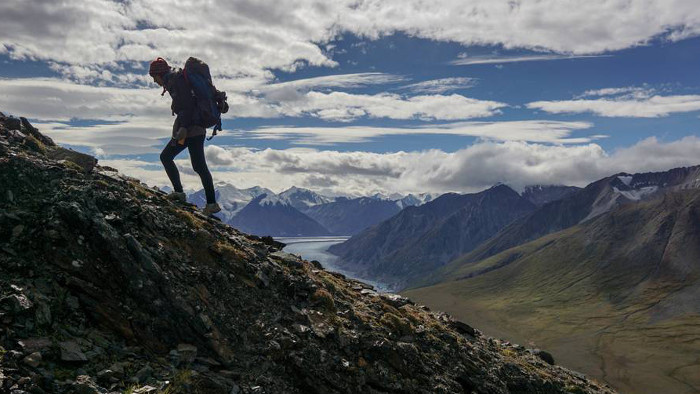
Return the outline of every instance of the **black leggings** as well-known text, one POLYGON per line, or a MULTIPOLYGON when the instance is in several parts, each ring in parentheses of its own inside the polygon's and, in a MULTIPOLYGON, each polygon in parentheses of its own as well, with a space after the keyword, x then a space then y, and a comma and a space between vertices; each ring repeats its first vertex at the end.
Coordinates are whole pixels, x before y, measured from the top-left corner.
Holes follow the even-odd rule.
POLYGON ((207 203, 215 203, 216 201, 212 177, 206 163, 204 152, 204 145, 205 135, 186 138, 184 145, 178 144, 176 140, 170 140, 163 150, 160 155, 160 159, 171 182, 176 192, 183 192, 183 188, 180 179, 179 172, 174 162, 174 158, 186 148, 188 148, 193 169, 200 177, 206 195, 207 203))

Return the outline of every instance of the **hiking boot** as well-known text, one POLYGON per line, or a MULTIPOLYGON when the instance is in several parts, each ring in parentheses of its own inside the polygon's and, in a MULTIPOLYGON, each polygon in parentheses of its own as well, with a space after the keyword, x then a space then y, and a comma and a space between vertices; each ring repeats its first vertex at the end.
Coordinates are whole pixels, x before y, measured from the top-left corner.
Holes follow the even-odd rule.
POLYGON ((221 211, 221 209, 218 203, 208 203, 202 211, 204 215, 209 216, 213 214, 221 211))
POLYGON ((169 194, 168 194, 166 198, 170 200, 185 203, 187 199, 186 193, 182 192, 176 192, 174 191, 169 194))

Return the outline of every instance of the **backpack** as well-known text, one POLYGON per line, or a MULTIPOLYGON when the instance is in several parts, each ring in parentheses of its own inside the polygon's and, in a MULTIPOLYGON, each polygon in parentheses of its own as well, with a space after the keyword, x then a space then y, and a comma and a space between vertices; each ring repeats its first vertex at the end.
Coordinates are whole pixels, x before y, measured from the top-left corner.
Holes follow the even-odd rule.
POLYGON ((227 97, 225 92, 218 91, 213 84, 208 65, 199 59, 190 56, 185 63, 183 73, 185 80, 190 87, 196 99, 200 117, 205 128, 214 127, 212 135, 208 140, 217 135, 217 131, 222 130, 221 121, 221 114, 228 112, 229 107, 227 103, 227 97))

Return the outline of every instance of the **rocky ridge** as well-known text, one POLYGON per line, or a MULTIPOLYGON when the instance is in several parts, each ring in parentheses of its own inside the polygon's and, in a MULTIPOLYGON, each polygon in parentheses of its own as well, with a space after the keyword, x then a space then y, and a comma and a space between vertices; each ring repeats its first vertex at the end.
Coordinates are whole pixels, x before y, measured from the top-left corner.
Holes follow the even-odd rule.
POLYGON ((92 157, 57 146, 25 120, 0 116, 0 391, 18 394, 62 392, 75 393, 406 393, 609 392, 613 390, 554 364, 549 354, 491 338, 443 313, 433 312, 397 295, 378 293, 367 285, 321 269, 320 265, 280 251, 280 243, 246 234, 202 214, 191 204, 178 205, 166 199, 164 194, 97 162, 92 157))

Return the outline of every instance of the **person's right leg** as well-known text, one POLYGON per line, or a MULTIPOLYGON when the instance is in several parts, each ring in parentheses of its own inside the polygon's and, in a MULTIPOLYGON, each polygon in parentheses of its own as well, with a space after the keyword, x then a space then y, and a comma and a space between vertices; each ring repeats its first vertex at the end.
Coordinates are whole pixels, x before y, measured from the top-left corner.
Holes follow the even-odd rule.
POLYGON ((204 151, 204 145, 205 135, 199 135, 201 136, 188 137, 186 141, 188 148, 193 169, 200 177, 205 193, 207 201, 207 204, 212 204, 216 203, 215 192, 212 176, 207 166, 204 151))
POLYGON ((163 150, 160 155, 160 159, 165 169, 166 173, 172 184, 175 192, 182 193, 183 189, 180 179, 178 170, 174 162, 174 158, 185 149, 185 145, 180 145, 174 140, 170 140, 163 150))
POLYGON ((211 174, 207 166, 204 151, 204 143, 205 135, 200 135, 198 136, 186 138, 191 160, 194 171, 199 174, 204 188, 207 200, 207 203, 205 207, 202 211, 205 215, 211 215, 221 211, 221 207, 216 202, 214 186, 211 174))

